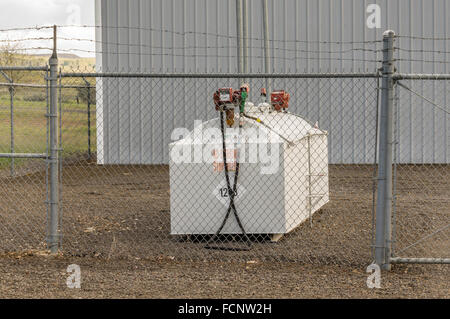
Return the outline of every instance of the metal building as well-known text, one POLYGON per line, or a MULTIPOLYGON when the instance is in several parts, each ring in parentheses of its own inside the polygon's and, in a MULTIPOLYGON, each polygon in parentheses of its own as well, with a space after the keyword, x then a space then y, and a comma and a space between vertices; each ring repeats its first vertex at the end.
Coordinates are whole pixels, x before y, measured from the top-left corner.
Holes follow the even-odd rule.
MULTIPOLYGON (((419 37, 450 37, 450 25, 447 18, 450 14, 450 4, 445 0, 422 1, 418 0, 268 0, 269 16, 270 54, 273 73, 376 71, 382 53, 369 51, 382 48, 380 42, 367 42, 381 40, 383 31, 390 28, 400 35, 413 35, 419 37), (369 16, 368 7, 371 3, 379 5, 380 25, 370 29, 366 23, 369 16)), ((238 72, 236 14, 236 0, 96 0, 97 48, 97 67, 102 71, 191 73, 238 72)), ((207 120, 217 115, 212 108, 207 109, 204 91, 197 100, 183 106, 186 110, 195 105, 202 105, 203 114, 195 112, 183 119, 174 119, 170 107, 161 108, 154 106, 162 100, 168 106, 173 100, 172 94, 154 92, 149 79, 98 79, 97 84, 98 103, 97 107, 98 163, 168 163, 168 146, 173 129, 180 126, 192 129, 194 119, 207 120), (156 121, 165 121, 160 126, 156 121)), ((295 94, 292 98, 293 111, 312 121, 318 120, 321 127, 330 132, 330 163, 369 163, 373 161, 373 137, 368 121, 374 121, 373 101, 360 102, 373 94, 364 89, 350 86, 342 89, 341 96, 329 95, 330 103, 315 104, 313 97, 306 105, 295 102, 295 94), (336 116, 344 117, 340 123, 346 123, 346 130, 332 123, 336 116), (353 116, 354 109, 365 108, 365 118, 353 116), (327 104, 331 105, 330 115, 325 117, 323 111, 327 104)), ((400 137, 401 150, 399 161, 407 163, 450 163, 449 119, 422 103, 418 106, 405 105, 400 108, 405 120, 400 122, 400 129, 410 133, 400 137)), ((450 61, 448 54, 427 53, 425 49, 430 47, 435 51, 449 51, 449 41, 419 41, 409 38, 398 38, 398 42, 405 51, 397 53, 399 72, 440 73, 448 72, 448 65, 439 61, 450 61)), ((248 28, 248 42, 247 46, 248 72, 264 72, 264 55, 261 0, 247 0, 248 28)), ((436 90, 431 83, 427 92, 440 101, 447 101, 447 90, 436 90)), ((175 87, 177 80, 165 80, 165 85, 175 87)), ((195 80, 187 80, 182 83, 195 86, 195 80)), ((307 87, 313 96, 318 88, 307 87)), ((413 98, 404 98, 403 101, 411 102, 413 98)))

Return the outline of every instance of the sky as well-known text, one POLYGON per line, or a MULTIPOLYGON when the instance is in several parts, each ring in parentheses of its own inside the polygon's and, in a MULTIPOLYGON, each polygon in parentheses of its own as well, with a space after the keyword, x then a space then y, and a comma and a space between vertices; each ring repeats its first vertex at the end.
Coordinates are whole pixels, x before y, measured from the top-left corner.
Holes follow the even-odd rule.
MULTIPOLYGON (((52 29, 35 30, 5 31, 5 29, 41 26, 48 25, 82 25, 95 26, 94 0, 0 0, 0 34, 0 44, 5 44, 5 41, 28 38, 45 37, 52 37, 52 29)), ((70 50, 75 49, 93 51, 95 50, 95 43, 86 41, 63 40, 61 38, 58 42, 58 49, 68 50, 80 56, 94 56, 94 54, 80 51, 70 50)), ((60 37, 95 40, 95 28, 77 27, 63 27, 58 29, 58 36, 60 37)), ((24 49, 28 49, 38 47, 52 47, 52 40, 35 40, 33 41, 19 41, 19 48, 24 49)), ((30 50, 29 53, 48 53, 51 51, 45 50, 30 50)))

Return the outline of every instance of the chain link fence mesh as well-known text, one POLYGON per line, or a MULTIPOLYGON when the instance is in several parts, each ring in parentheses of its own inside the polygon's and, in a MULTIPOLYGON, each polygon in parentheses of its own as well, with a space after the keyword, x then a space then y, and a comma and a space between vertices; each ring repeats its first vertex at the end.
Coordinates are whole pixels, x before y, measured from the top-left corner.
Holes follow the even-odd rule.
MULTIPOLYGON (((0 249, 6 251, 10 251, 46 248, 46 200, 47 196, 46 179, 46 159, 0 158, 0 249)), ((47 90, 45 78, 46 71, 6 71, 2 72, 4 78, 21 85, 8 86, 6 82, 0 88, 0 153, 32 153, 43 154, 47 152, 47 90)))
POLYGON ((392 253, 395 257, 410 258, 450 258, 450 168, 449 163, 450 153, 450 139, 449 130, 450 124, 447 103, 447 95, 448 81, 426 80, 402 80, 396 85, 395 122, 394 175, 395 173, 393 228, 393 249, 392 253))
MULTIPOLYGON (((256 106, 263 102, 258 90, 266 85, 266 77, 253 75, 247 79, 230 76, 159 76, 126 74, 94 77, 66 76, 59 77, 60 174, 60 228, 62 236, 62 252, 69 255, 111 258, 162 258, 196 260, 263 260, 290 261, 320 264, 369 264, 372 259, 374 208, 374 190, 378 80, 375 76, 359 77, 335 77, 328 75, 275 77, 270 79, 273 87, 283 89, 291 94, 288 113, 272 113, 247 106, 248 115, 260 118, 269 129, 248 118, 243 121, 244 149, 234 140, 231 128, 227 128, 227 160, 231 190, 239 161, 239 174, 235 196, 236 213, 248 237, 243 235, 232 208, 220 235, 214 236, 229 211, 230 195, 224 171, 220 113, 215 110, 212 95, 220 87, 238 88, 245 80, 251 87, 249 99, 256 106), (191 161, 174 162, 174 145, 180 144, 191 147, 191 161), (196 141, 201 148, 200 161, 195 161, 196 141), (197 142, 194 135, 197 128, 203 128, 202 137, 197 142), (261 172, 272 164, 277 168, 268 175, 261 172)), ((416 80, 400 80, 402 84, 415 92, 396 86, 394 172, 393 256, 409 258, 445 258, 449 256, 449 226, 448 114, 433 105, 446 105, 446 81, 416 80)), ((45 159, 13 159, 1 158, 0 163, 2 221, 1 250, 6 251, 46 248, 47 174, 45 159)), ((47 95, 46 71, 9 71, 21 76, 22 86, 14 86, 11 118, 11 88, 5 85, 1 87, 1 133, 0 153, 47 153, 47 95), (11 122, 14 134, 11 140, 11 122)), ((235 129, 239 122, 236 111, 235 129)))
MULTIPOLYGON (((218 88, 229 87, 238 88, 245 79, 251 86, 249 100, 257 106, 261 101, 259 89, 265 86, 265 78, 256 76, 246 79, 231 77, 162 77, 122 75, 112 77, 61 77, 62 175, 62 215, 63 253, 81 256, 161 258, 197 260, 269 260, 327 264, 369 264, 371 260, 373 177, 376 138, 377 78, 285 77, 271 79, 273 87, 283 89, 290 93, 289 113, 270 113, 248 109, 249 115, 258 117, 271 128, 266 131, 252 119, 245 119, 242 131, 260 130, 262 142, 250 136, 243 149, 238 148, 239 142, 227 148, 230 185, 233 190, 236 162, 240 162, 235 201, 236 211, 249 240, 249 246, 232 210, 220 235, 214 236, 227 214, 230 198, 224 170, 219 113, 214 107, 213 94, 218 88), (213 132, 208 141, 192 139, 192 159, 178 164, 171 155, 176 153, 170 144, 180 139, 177 132, 184 132, 186 139, 180 142, 190 141, 187 133, 202 125, 213 132), (271 174, 261 174, 261 168, 274 164, 276 169, 271 174), (197 146, 201 147, 201 160, 196 162, 194 153, 197 146), (90 119, 86 98, 90 89, 90 119), (87 80, 91 89, 74 87, 86 85, 87 80), (256 161, 251 161, 252 154, 258 155, 256 161), (292 147, 282 137, 295 143, 292 147), (315 123, 320 130, 313 134, 315 123)), ((236 116, 235 129, 239 121, 236 116)))

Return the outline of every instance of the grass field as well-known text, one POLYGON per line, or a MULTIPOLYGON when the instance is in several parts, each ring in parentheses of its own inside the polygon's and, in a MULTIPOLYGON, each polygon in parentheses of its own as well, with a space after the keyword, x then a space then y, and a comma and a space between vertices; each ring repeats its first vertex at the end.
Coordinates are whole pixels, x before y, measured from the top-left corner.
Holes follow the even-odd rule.
MULTIPOLYGON (((45 153, 47 142, 46 134, 47 130, 47 119, 45 115, 47 106, 45 101, 24 101, 22 96, 14 99, 14 141, 16 153, 45 153)), ((87 105, 84 103, 77 104, 75 100, 62 102, 62 136, 64 143, 63 156, 69 156, 74 153, 81 152, 87 152, 88 142, 87 105)), ((0 98, 0 152, 5 153, 10 153, 11 136, 10 103, 9 96, 3 94, 0 98)), ((96 142, 95 105, 91 105, 91 150, 95 153, 96 142)), ((11 159, 0 159, 0 169, 9 166, 11 159)), ((21 159, 15 159, 15 164, 19 167, 28 161, 21 159)))

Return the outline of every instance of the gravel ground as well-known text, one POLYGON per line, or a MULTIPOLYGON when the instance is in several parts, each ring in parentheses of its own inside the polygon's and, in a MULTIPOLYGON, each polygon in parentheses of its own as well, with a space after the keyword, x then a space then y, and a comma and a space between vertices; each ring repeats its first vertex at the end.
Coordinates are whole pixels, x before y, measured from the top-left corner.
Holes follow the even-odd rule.
MULTIPOLYGON (((371 290, 366 287, 367 274, 364 269, 371 263, 372 197, 372 168, 368 166, 330 165, 330 202, 313 216, 313 228, 306 222, 277 243, 271 243, 261 237, 255 242, 251 251, 213 251, 204 249, 204 243, 169 236, 170 220, 168 166, 99 166, 89 162, 66 162, 63 173, 63 245, 61 256, 48 256, 45 252, 45 173, 30 170, 17 177, 0 176, 0 229, 0 296, 6 298, 58 298, 62 297, 105 298, 207 298, 211 297, 306 298, 449 298, 449 266, 396 265, 391 272, 382 274, 382 289, 371 290), (73 263, 80 265, 82 270, 82 290, 75 290, 66 288, 66 267, 73 263)), ((450 205, 450 165, 436 166, 399 166, 397 237, 396 249, 403 249, 426 235, 448 224, 448 209, 450 205)), ((449 257, 448 229, 401 253, 404 257, 449 257)))
POLYGON ((450 288, 449 281, 450 267, 436 266, 395 266, 391 272, 382 272, 381 289, 368 289, 366 285, 367 275, 363 269, 332 266, 299 265, 292 263, 235 263, 231 264, 164 261, 157 262, 142 260, 115 260, 111 262, 96 258, 80 258, 54 257, 29 253, 0 257, 0 297, 5 298, 449 298, 450 288), (70 289, 66 287, 66 267, 73 262, 81 266, 81 289, 70 289))

